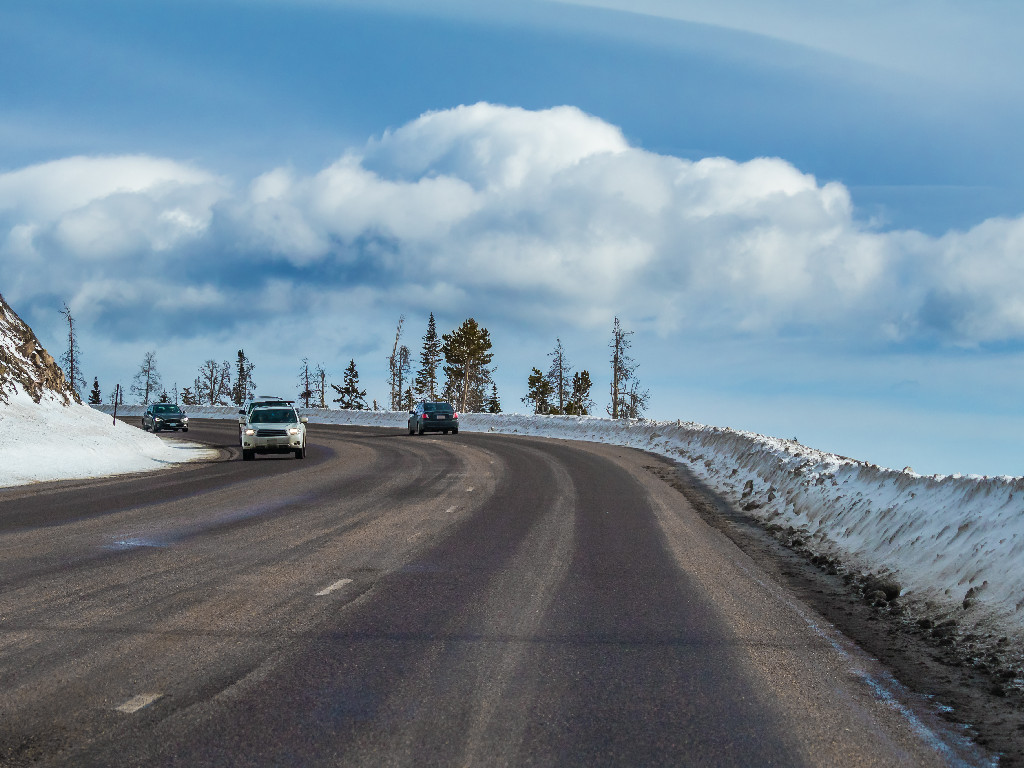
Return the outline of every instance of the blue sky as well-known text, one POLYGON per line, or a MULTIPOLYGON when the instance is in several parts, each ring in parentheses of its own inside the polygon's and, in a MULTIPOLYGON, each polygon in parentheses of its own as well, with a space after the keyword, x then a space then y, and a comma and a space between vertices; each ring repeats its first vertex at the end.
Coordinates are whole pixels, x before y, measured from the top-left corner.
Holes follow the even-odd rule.
POLYGON ((35 0, 0 7, 0 291, 55 353, 62 347, 59 307, 66 300, 80 319, 86 373, 108 387, 129 382, 145 351, 155 349, 165 383, 187 384, 205 359, 231 359, 242 346, 254 361, 261 391, 288 392, 302 357, 322 363, 336 381, 352 356, 372 397, 385 398, 384 368, 398 314, 407 315, 405 341, 415 352, 432 310, 443 332, 472 315, 493 333, 502 404, 516 411, 528 376, 561 338, 577 367, 591 370, 600 409, 607 403, 606 343, 615 314, 632 330, 641 381, 652 390, 650 414, 799 438, 814 447, 930 473, 1020 474, 1024 221, 1021 53, 1013 37, 1024 15, 1018 4, 856 0, 842 4, 729 0, 714 4, 667 0, 472 3, 352 2, 54 2, 35 0))

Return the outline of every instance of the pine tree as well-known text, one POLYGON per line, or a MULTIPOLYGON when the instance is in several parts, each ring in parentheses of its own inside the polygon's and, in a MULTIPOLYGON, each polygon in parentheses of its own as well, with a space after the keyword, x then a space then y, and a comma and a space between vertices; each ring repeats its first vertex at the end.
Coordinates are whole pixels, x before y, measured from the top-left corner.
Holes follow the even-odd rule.
POLYGON ((483 406, 487 389, 492 384, 490 371, 488 367, 493 358, 491 341, 487 329, 480 326, 473 318, 469 318, 457 329, 450 334, 442 335, 442 349, 447 365, 443 366, 446 376, 446 395, 453 403, 458 402, 460 412, 479 411, 483 406))
POLYGON ((308 358, 303 358, 300 370, 298 383, 299 393, 298 397, 302 400, 305 408, 309 408, 314 393, 312 388, 313 380, 313 376, 309 366, 308 358))
POLYGON ((571 415, 588 415, 595 404, 590 396, 592 382, 588 371, 584 370, 573 374, 572 383, 572 389, 565 413, 571 415))
POLYGON ((98 381, 98 377, 94 377, 94 383, 89 395, 89 399, 88 401, 90 405, 101 404, 102 402, 102 397, 98 381))
MULTIPOLYGON (((350 410, 367 410, 367 405, 365 400, 366 390, 359 390, 359 376, 354 359, 350 359, 350 362, 343 375, 343 383, 341 387, 331 383, 331 387, 340 395, 333 401, 339 404, 339 408, 350 410)), ((374 410, 377 410, 377 404, 374 400, 374 410)))
POLYGON ((486 411, 489 413, 501 413, 501 406, 496 385, 496 384, 492 382, 491 394, 486 404, 486 411))
POLYGON ((252 374, 255 366, 246 356, 243 349, 238 349, 235 367, 235 382, 231 389, 231 400, 234 405, 241 407, 255 395, 256 387, 252 374))
POLYGON ((534 367, 531 374, 528 378, 528 394, 522 398, 522 402, 532 405, 534 414, 550 414, 552 410, 552 397, 554 393, 554 389, 548 377, 539 369, 534 367))
POLYGON ((614 317, 613 336, 609 346, 612 350, 611 362, 612 376, 610 387, 611 403, 606 410, 613 419, 624 418, 640 418, 649 398, 649 393, 645 390, 641 390, 635 376, 637 365, 628 353, 631 346, 630 337, 634 332, 623 330, 618 317, 614 317))
POLYGON ((141 405, 149 405, 152 396, 155 396, 161 385, 161 379, 156 367, 155 352, 146 352, 139 370, 134 377, 131 392, 139 396, 141 405))
POLYGON ((81 356, 75 326, 75 321, 69 308, 65 302, 61 311, 68 324, 68 344, 66 352, 62 355, 61 360, 66 378, 71 387, 76 401, 81 403, 81 392, 87 386, 81 372, 81 356))
POLYGON ((414 388, 418 396, 429 401, 436 401, 438 396, 438 370, 441 362, 442 344, 437 333, 434 315, 430 313, 427 330, 423 338, 423 345, 420 357, 420 365, 414 383, 414 388))
POLYGON ((188 406, 194 406, 199 405, 196 395, 193 392, 192 388, 185 386, 181 392, 181 403, 188 406))
POLYGON ((555 414, 565 414, 569 403, 572 374, 571 367, 560 339, 556 339, 556 348, 548 355, 553 359, 547 375, 548 380, 551 384, 553 389, 551 410, 549 412, 555 414))

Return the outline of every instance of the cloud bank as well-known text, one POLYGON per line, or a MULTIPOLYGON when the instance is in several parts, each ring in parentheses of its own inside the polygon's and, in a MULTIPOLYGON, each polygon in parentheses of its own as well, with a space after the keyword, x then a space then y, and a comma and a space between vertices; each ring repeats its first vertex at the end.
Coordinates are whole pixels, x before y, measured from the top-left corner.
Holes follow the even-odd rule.
POLYGON ((936 238, 912 231, 879 231, 857 218, 848 189, 837 182, 822 183, 779 158, 688 160, 655 154, 629 144, 618 128, 569 106, 537 111, 481 103, 427 114, 349 151, 317 174, 276 167, 252 180, 230 180, 187 163, 145 156, 73 157, 0 174, 0 289, 18 303, 56 294, 92 318, 138 315, 140 306, 172 332, 184 334, 203 319, 230 324, 233 306, 243 295, 258 305, 302 285, 302 295, 289 297, 293 309, 344 305, 343 296, 433 311, 440 299, 469 315, 487 310, 527 323, 604 327, 614 313, 665 333, 684 327, 722 335, 767 336, 813 335, 853 344, 973 346, 1024 340, 1024 299, 1016 288, 1024 277, 1024 219, 994 219, 936 238))

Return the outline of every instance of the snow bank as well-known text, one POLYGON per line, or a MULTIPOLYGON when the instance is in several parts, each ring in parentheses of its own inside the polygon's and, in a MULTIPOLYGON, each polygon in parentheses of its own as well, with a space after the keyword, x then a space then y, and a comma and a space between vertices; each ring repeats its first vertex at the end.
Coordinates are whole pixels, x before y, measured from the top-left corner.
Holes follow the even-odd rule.
MULTIPOLYGON (((811 552, 839 559, 851 570, 890 576, 904 588, 900 600, 919 615, 954 617, 960 625, 1013 635, 1024 643, 1024 478, 965 476, 921 476, 909 471, 896 471, 808 448, 796 442, 692 423, 604 419, 595 417, 532 416, 511 414, 463 414, 460 420, 463 431, 507 433, 609 443, 650 451, 677 460, 739 508, 766 523, 791 528, 811 552)), ((310 422, 405 428, 406 413, 306 409, 310 422)), ((190 416, 213 418, 236 418, 237 410, 230 408, 190 408, 190 416)), ((137 415, 130 406, 121 408, 123 414, 137 415)))
POLYGON ((54 399, 45 397, 38 403, 22 391, 15 391, 0 408, 0 487, 15 486, 34 482, 102 476, 163 468, 176 463, 218 456, 217 451, 192 443, 162 440, 156 436, 123 424, 113 425, 111 417, 87 406, 72 402, 66 406, 54 399))

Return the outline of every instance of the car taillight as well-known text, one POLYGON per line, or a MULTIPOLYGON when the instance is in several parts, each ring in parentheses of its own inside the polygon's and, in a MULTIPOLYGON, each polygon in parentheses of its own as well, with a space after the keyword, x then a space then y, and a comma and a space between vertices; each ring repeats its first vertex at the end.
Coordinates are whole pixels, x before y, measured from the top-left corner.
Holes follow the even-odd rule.
POLYGON ((458 413, 454 413, 453 416, 454 419, 458 419, 459 417, 458 413))
POLYGON ((426 413, 425 412, 422 416, 423 419, 429 419, 429 415, 426 413))

